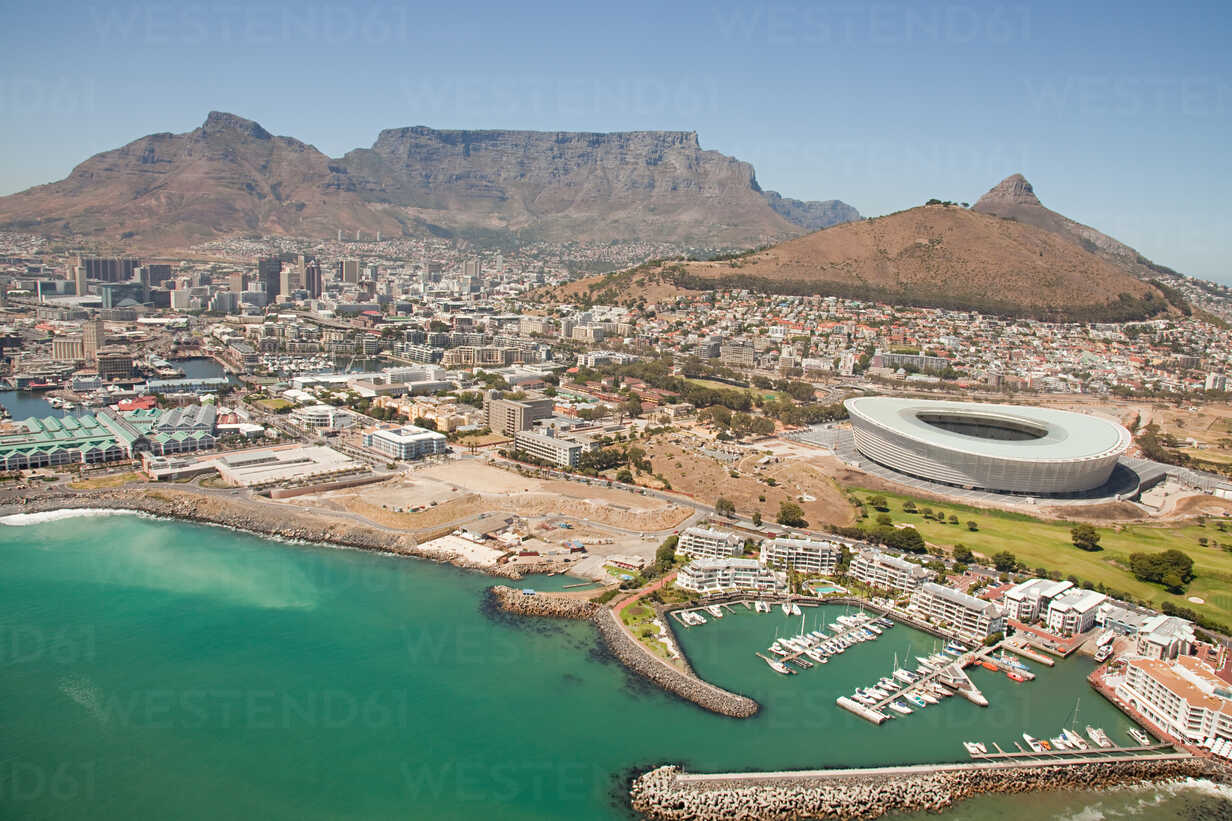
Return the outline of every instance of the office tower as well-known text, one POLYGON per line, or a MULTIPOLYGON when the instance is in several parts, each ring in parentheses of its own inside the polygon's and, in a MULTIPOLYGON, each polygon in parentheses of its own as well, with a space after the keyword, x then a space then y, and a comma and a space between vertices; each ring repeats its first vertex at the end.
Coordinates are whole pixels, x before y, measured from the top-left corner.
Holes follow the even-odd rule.
POLYGON ((73 268, 73 276, 75 287, 75 293, 79 296, 87 295, 88 291, 86 272, 85 266, 78 265, 73 268))
POLYGON ((295 291, 300 289, 301 285, 301 273, 298 266, 287 266, 281 271, 280 280, 280 294, 288 296, 295 291))
POLYGON ((83 357, 90 362, 96 361, 98 350, 105 345, 105 329, 103 321, 98 318, 93 318, 84 322, 82 335, 83 345, 83 357))
POLYGON ((280 259, 276 257, 263 258, 258 261, 258 279, 266 293, 268 299, 272 302, 276 296, 280 293, 282 264, 280 259))
POLYGON ((155 286, 171 279, 172 273, 170 264, 163 263, 159 264, 148 264, 145 266, 148 272, 149 280, 149 285, 155 286))
POLYGON ((315 258, 307 261, 304 267, 304 287, 310 298, 317 299, 321 297, 323 290, 323 282, 322 271, 319 263, 315 258))
POLYGON ((246 272, 232 272, 229 277, 229 290, 237 294, 240 294, 248 289, 248 278, 246 272))
POLYGON ((359 264, 358 260, 344 260, 339 263, 339 278, 345 283, 357 283, 359 280, 359 264))
POLYGON ((480 268, 479 261, 472 259, 464 262, 463 276, 465 276, 478 278, 480 274, 480 268))

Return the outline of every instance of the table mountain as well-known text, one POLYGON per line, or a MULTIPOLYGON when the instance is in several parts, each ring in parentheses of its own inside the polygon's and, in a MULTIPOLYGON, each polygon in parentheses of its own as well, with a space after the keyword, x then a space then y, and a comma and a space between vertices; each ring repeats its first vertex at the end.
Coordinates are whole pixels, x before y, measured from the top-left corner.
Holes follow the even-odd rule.
POLYGON ((84 161, 64 180, 0 198, 0 227, 58 235, 81 235, 139 246, 170 248, 217 237, 266 234, 329 238, 339 229, 397 235, 458 234, 482 240, 515 237, 531 240, 649 240, 724 247, 745 247, 789 237, 823 222, 859 217, 843 202, 801 203, 762 193, 750 164, 701 147, 694 132, 583 133, 514 131, 440 131, 420 126, 382 131, 370 149, 356 149, 335 160, 297 139, 272 135, 252 120, 212 111, 202 126, 186 134, 153 134, 84 161))

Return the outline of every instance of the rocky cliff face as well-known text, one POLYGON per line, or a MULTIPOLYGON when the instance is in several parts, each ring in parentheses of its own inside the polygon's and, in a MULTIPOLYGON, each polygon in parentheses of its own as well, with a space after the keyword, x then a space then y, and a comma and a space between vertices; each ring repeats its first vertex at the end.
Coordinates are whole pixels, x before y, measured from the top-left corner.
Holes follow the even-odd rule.
POLYGON ((815 201, 805 201, 782 197, 777 191, 764 191, 764 197, 775 212, 808 231, 816 231, 842 223, 851 222, 861 219, 860 213, 853 207, 839 200, 815 201))
POLYGON ((978 212, 1016 220, 1056 234, 1137 277, 1149 279, 1174 272, 1154 264, 1134 249, 1095 229, 1070 219, 1045 207, 1035 193, 1032 184, 1022 175, 1016 173, 1004 179, 980 198, 972 208, 978 212))
POLYGON ((219 236, 259 233, 330 237, 340 228, 396 235, 458 233, 480 238, 510 235, 533 240, 654 240, 696 245, 749 246, 793 236, 823 220, 855 212, 844 205, 766 199, 749 164, 700 146, 695 132, 582 133, 513 131, 440 131, 420 126, 382 131, 374 145, 334 160, 295 138, 273 136, 253 120, 213 111, 202 126, 185 134, 154 134, 84 161, 66 179, 0 199, 0 227, 171 246, 219 236))

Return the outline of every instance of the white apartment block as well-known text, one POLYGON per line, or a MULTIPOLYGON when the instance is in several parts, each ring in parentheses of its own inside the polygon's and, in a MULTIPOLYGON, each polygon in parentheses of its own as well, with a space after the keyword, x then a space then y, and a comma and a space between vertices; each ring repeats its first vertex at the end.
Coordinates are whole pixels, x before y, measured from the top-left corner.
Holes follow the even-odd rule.
POLYGON ((935 576, 933 571, 898 557, 876 550, 867 550, 859 553, 852 559, 848 571, 849 576, 869 586, 893 591, 912 592, 922 584, 935 576))
POLYGON ((786 584, 783 574, 772 571, 759 564, 756 560, 739 558, 719 559, 696 559, 681 569, 676 576, 675 586, 683 590, 706 594, 718 594, 739 591, 786 592, 786 584))
POLYGON ((581 442, 565 436, 555 436, 525 431, 517 431, 514 435, 514 445, 516 450, 538 459, 564 467, 576 467, 580 457, 586 446, 581 442))
POLYGON ((1056 581, 1040 578, 1034 578, 1017 584, 1004 594, 1004 604, 1007 618, 1027 624, 1035 623, 1040 617, 1048 612, 1048 608, 1053 599, 1069 590, 1074 585, 1068 581, 1056 581))
POLYGON ((743 551, 743 541, 736 533, 711 528, 689 527, 680 535, 676 552, 694 558, 710 558, 717 559, 737 556, 743 551))
POLYGON ((1085 632, 1094 627, 1099 608, 1108 598, 1104 595, 1095 591, 1075 588, 1066 592, 1054 599, 1048 607, 1047 616, 1047 624, 1049 631, 1059 636, 1069 636, 1085 632))
POLYGON ((363 431, 362 446, 395 460, 411 460, 434 454, 442 453, 447 450, 447 439, 443 434, 414 426, 405 426, 394 428, 374 428, 363 431))
POLYGON ((975 642, 981 642, 991 635, 1005 631, 1005 612, 996 604, 932 582, 926 582, 917 589, 913 596, 911 609, 936 624, 952 629, 963 638, 975 642))
POLYGON ((1116 688, 1117 695, 1159 727, 1172 735, 1193 743, 1201 743, 1213 740, 1232 740, 1232 687, 1216 676, 1211 668, 1194 656, 1182 656, 1173 661, 1154 659, 1132 659, 1128 661, 1125 678, 1116 688))
POLYGON ((1196 640, 1192 623, 1182 618, 1160 614, 1149 617, 1142 624, 1136 637, 1136 654, 1145 658, 1168 660, 1189 654, 1196 640))
POLYGON ((808 574, 832 575, 836 570, 842 554, 841 544, 833 541, 780 537, 765 542, 761 549, 761 560, 763 564, 808 574))

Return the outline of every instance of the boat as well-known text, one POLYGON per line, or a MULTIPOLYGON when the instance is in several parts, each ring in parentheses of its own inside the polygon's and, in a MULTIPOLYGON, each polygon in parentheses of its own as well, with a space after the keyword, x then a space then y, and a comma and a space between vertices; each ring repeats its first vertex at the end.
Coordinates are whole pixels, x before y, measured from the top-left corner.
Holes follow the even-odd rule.
POLYGON ((782 602, 781 607, 782 613, 787 616, 793 615, 792 614, 790 603, 786 602, 782 602))
POLYGON ((994 662, 984 661, 980 663, 984 669, 996 672, 1000 669, 998 667, 994 662))
POLYGON ((1016 671, 1010 671, 1006 673, 1007 677, 1016 682, 1022 683, 1028 680, 1020 673, 1016 671))
POLYGON ((937 669, 931 660, 917 655, 916 660, 920 665, 923 668, 931 671, 937 669))
POLYGON ((1150 745, 1152 742, 1151 738, 1144 732, 1137 728, 1132 728, 1128 730, 1128 734, 1141 745, 1144 746, 1150 745))
POLYGON ((940 703, 938 698, 928 691, 927 687, 919 687, 914 692, 925 704, 936 704, 940 703))
POLYGON ((1113 652, 1113 648, 1112 645, 1105 645, 1097 650, 1094 656, 1094 658, 1097 663, 1101 663, 1110 658, 1113 652))
POLYGON ((956 642, 951 641, 945 646, 945 650, 956 656, 959 656, 969 651, 964 646, 956 642))
POLYGON ((1030 672, 1030 668, 1018 659, 1005 651, 1002 651, 998 658, 1005 665, 1013 668, 1022 672, 1030 672))
POLYGON ((901 682, 909 684, 916 680, 918 677, 906 670, 900 668, 894 671, 893 676, 901 682))
POLYGON ((788 675, 795 673, 783 663, 759 654, 756 655, 763 659, 772 670, 781 674, 788 675))
POLYGON ((1044 744, 1028 734, 1024 732, 1022 736, 1024 740, 1032 751, 1039 753, 1045 751, 1044 744))
POLYGON ((966 741, 963 744, 969 754, 974 757, 983 755, 987 755, 987 747, 982 743, 966 741))
POLYGON ((1104 730, 1087 725, 1085 729, 1086 734, 1098 747, 1107 748, 1114 746, 1104 730))
POLYGON ((706 609, 717 619, 721 619, 724 615, 722 611, 718 605, 709 605, 706 609))
POLYGON ((763 601, 759 600, 755 602, 755 612, 760 613, 766 613, 770 612, 770 608, 769 604, 763 601))
POLYGON ((889 708, 902 715, 910 715, 913 711, 900 701, 894 701, 889 706, 889 708))
POLYGON ((795 616, 802 615, 802 612, 799 606, 793 602, 790 605, 790 615, 795 616))
POLYGON ((927 707, 927 702, 918 694, 913 692, 905 695, 907 699, 919 708, 927 707))
POLYGON ((1081 737, 1077 732, 1067 729, 1062 729, 1061 735, 1068 747, 1078 750, 1089 750, 1090 746, 1086 740, 1081 737))

